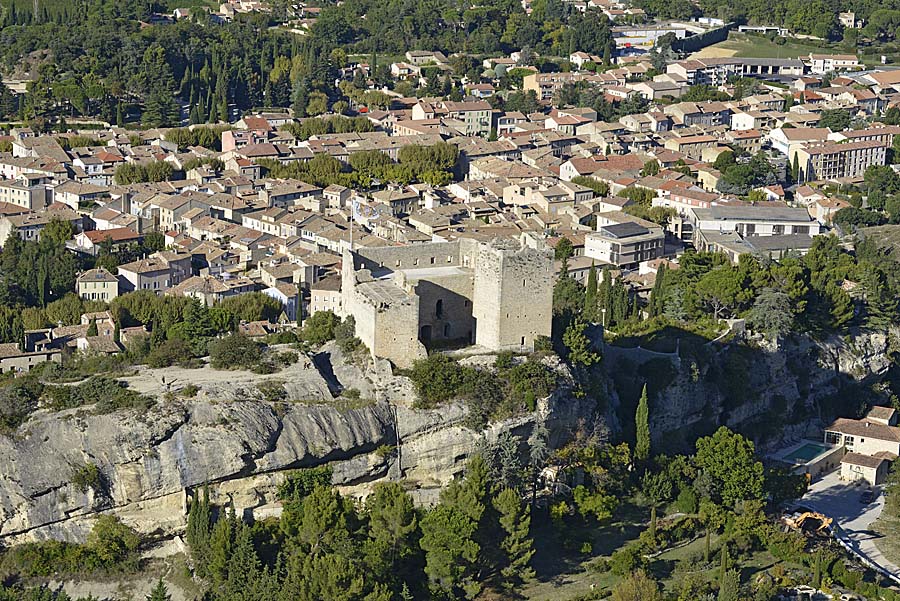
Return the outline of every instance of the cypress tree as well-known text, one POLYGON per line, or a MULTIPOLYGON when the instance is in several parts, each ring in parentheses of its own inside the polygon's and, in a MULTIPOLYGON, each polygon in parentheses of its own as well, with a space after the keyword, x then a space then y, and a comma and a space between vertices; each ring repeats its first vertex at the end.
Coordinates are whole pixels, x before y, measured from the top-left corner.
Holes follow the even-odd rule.
POLYGON ((720 588, 725 580, 729 567, 729 557, 728 546, 726 542, 721 550, 720 559, 720 588))
POLYGON ((636 433, 636 440, 634 454, 635 460, 639 462, 644 462, 649 458, 651 445, 650 437, 649 416, 647 385, 644 384, 635 415, 636 433))
POLYGON ((661 315, 664 307, 665 283, 667 269, 665 265, 660 265, 656 275, 653 288, 651 292, 648 310, 651 317, 661 315))
POLYGON ((597 272, 593 260, 588 275, 585 296, 585 315, 588 320, 592 322, 596 322, 597 306, 598 302, 598 291, 597 272))
POLYGON ((708 527, 706 530, 705 538, 704 557, 704 561, 708 564, 710 560, 710 551, 711 533, 708 527))
POLYGON ((195 569, 200 576, 204 577, 206 572, 212 525, 212 518, 210 510, 208 487, 204 486, 202 492, 202 496, 197 495, 192 502, 189 513, 185 537, 195 564, 195 569))
POLYGON ((816 588, 821 588, 822 582, 822 556, 821 551, 817 551, 815 556, 814 575, 813 579, 813 583, 816 588))

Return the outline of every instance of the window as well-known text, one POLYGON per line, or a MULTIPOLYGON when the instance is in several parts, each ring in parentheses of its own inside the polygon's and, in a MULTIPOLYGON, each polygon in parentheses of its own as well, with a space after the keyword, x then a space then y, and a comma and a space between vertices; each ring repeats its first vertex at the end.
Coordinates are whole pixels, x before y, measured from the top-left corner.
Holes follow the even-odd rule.
POLYGON ((525 279, 521 280, 523 281, 523 289, 525 286, 526 288, 528 284, 527 283, 527 279, 525 279))
POLYGON ((438 299, 436 303, 435 310, 435 316, 439 319, 443 317, 443 301, 442 299, 438 299))
POLYGON ((434 265, 436 261, 435 257, 431 257, 430 260, 430 264, 434 265))

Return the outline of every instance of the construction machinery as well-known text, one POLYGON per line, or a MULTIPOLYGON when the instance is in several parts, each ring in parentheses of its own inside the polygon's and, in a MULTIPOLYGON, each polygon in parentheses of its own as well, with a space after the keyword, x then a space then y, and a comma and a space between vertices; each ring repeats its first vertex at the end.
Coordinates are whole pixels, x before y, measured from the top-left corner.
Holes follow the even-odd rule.
POLYGON ((832 518, 818 512, 808 511, 782 516, 782 521, 786 526, 797 531, 817 535, 827 533, 833 521, 832 518))

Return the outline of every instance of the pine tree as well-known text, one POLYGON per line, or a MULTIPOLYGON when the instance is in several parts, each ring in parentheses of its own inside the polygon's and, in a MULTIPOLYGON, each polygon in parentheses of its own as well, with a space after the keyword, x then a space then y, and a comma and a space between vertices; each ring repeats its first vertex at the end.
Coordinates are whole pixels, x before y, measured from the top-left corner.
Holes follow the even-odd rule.
POLYGON ((212 531, 208 550, 207 575, 214 586, 222 586, 227 578, 229 561, 231 557, 234 540, 234 527, 235 519, 231 513, 228 517, 217 521, 212 531))
POLYGON ((505 534, 501 547, 506 556, 506 564, 501 570, 505 585, 510 588, 514 588, 523 581, 533 577, 534 571, 530 568, 529 563, 534 553, 531 537, 529 535, 530 519, 517 493, 512 488, 506 488, 494 499, 494 506, 499 514, 499 522, 505 534))
POLYGON ((170 601, 171 597, 168 592, 168 590, 162 578, 160 578, 150 594, 146 596, 146 601, 170 601))
POLYGON ((657 527, 657 508, 655 503, 651 507, 651 511, 649 527, 650 535, 651 540, 656 541, 657 527))
POLYGON ((649 413, 647 389, 647 385, 644 384, 639 402, 637 407, 635 416, 636 434, 636 440, 634 454, 635 460, 639 462, 644 462, 649 459, 651 447, 651 440, 649 422, 649 413))

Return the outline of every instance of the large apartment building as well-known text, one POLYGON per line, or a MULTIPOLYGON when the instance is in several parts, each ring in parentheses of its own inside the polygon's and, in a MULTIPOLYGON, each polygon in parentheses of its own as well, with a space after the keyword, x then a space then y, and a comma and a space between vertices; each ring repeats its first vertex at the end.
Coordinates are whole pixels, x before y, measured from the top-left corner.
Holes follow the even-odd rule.
POLYGON ((860 177, 864 174, 867 168, 874 165, 882 165, 886 164, 887 146, 882 140, 860 140, 841 143, 829 143, 813 146, 802 147, 796 150, 797 163, 800 171, 799 181, 803 182, 860 177))

